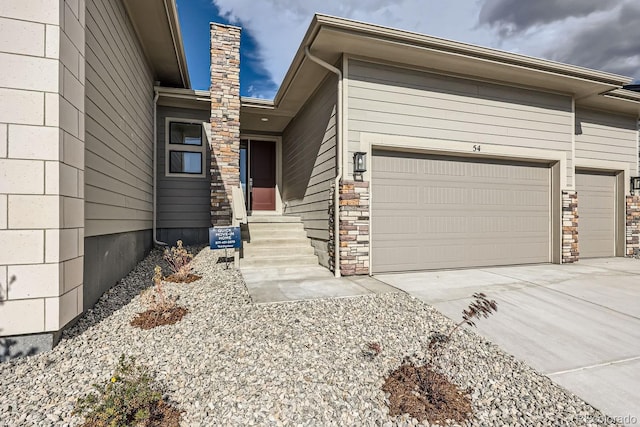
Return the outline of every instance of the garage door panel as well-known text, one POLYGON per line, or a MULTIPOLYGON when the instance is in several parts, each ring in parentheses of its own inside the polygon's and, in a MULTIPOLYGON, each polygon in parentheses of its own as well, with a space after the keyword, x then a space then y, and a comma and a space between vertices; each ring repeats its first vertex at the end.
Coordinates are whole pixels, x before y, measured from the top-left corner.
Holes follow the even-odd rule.
POLYGON ((522 244, 531 247, 536 252, 548 250, 548 242, 525 242, 521 243, 498 241, 491 243, 469 245, 465 242, 454 244, 449 241, 445 244, 428 248, 408 245, 400 249, 393 245, 376 249, 376 256, 374 260, 376 267, 376 271, 413 271, 420 270, 505 265, 505 258, 516 264, 528 264, 541 262, 538 256, 526 256, 521 250, 522 244), (520 255, 515 257, 512 255, 520 250, 520 255), (466 261, 464 265, 460 265, 462 260, 466 261))
POLYGON ((419 218, 412 216, 398 216, 394 217, 381 217, 377 224, 380 229, 381 236, 384 240, 384 236, 393 236, 405 234, 403 237, 407 237, 416 235, 416 231, 420 228, 419 218))
POLYGON ((578 195, 578 236, 580 258, 607 257, 615 256, 615 226, 616 177, 611 174, 602 174, 586 171, 578 171, 576 175, 576 187, 578 195))
POLYGON ((375 152, 372 163, 372 264, 374 272, 399 271, 546 262, 550 262, 550 171, 548 166, 496 163, 482 163, 451 158, 436 158, 424 155, 375 152), (404 173, 394 174, 394 164, 404 173), (384 172, 378 170, 382 164, 384 172))

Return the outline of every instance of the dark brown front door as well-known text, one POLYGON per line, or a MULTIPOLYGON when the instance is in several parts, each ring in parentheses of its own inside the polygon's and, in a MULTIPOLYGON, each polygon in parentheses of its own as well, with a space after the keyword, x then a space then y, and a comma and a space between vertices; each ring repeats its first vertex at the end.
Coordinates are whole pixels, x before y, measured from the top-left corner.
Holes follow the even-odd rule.
POLYGON ((251 210, 276 210, 275 198, 276 170, 276 149, 275 142, 271 141, 251 141, 250 152, 250 174, 252 181, 251 206, 251 210))

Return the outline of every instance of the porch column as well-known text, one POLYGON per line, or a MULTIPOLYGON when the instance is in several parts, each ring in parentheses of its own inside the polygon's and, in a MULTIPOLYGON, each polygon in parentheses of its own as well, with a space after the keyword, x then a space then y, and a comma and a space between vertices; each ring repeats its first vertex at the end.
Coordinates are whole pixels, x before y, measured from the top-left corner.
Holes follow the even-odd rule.
POLYGON ((211 152, 211 222, 213 226, 226 226, 232 224, 232 188, 240 185, 239 161, 240 157, 240 39, 241 31, 240 27, 212 23, 210 28, 211 32, 211 152))

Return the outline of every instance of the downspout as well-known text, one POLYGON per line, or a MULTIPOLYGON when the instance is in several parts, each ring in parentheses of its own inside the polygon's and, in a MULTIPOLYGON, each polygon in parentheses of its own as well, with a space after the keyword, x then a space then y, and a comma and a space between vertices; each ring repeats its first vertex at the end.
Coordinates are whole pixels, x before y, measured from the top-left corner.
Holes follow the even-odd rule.
POLYGON ((168 244, 157 240, 157 103, 159 96, 158 90, 154 88, 153 109, 153 209, 152 213, 153 217, 153 244, 161 246, 168 246, 168 244))
POLYGON ((336 121, 336 151, 337 173, 334 183, 334 271, 335 277, 341 277, 340 264, 340 230, 339 217, 340 211, 339 207, 340 197, 340 183, 343 174, 342 161, 342 149, 343 145, 342 136, 342 132, 343 102, 342 98, 343 92, 343 76, 342 71, 317 57, 313 56, 310 52, 309 47, 305 45, 305 55, 311 60, 321 66, 334 73, 338 76, 337 90, 336 121))

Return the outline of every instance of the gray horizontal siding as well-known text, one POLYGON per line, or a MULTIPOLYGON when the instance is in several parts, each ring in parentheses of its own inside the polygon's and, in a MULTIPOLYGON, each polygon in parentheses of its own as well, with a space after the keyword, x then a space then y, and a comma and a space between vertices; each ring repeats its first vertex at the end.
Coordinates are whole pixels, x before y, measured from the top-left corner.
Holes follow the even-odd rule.
POLYGON ((329 240, 329 192, 336 173, 335 153, 336 137, 336 78, 332 76, 321 84, 318 90, 286 128, 283 135, 283 200, 287 205, 285 213, 300 216, 303 220, 307 234, 311 239, 329 240))
POLYGON ((158 228, 170 228, 174 229, 193 228, 210 228, 210 169, 206 166, 211 164, 211 156, 208 141, 203 141, 207 150, 205 163, 206 177, 169 177, 165 175, 166 159, 165 155, 166 139, 165 121, 167 117, 209 123, 210 119, 210 112, 203 110, 195 110, 172 107, 159 106, 157 112, 158 164, 157 214, 158 228))
MULTIPOLYGON (((571 109, 571 97, 511 87, 364 62, 351 59, 348 71, 349 82, 348 97, 348 146, 350 154, 360 150, 360 132, 376 133, 420 138, 469 142, 500 146, 561 150, 567 152, 569 183, 572 183, 572 137, 573 127, 571 109)), ((353 166, 349 162, 350 174, 353 166)))
POLYGON ((575 149, 577 158, 624 162, 628 163, 632 174, 636 175, 638 171, 638 134, 637 129, 638 123, 636 117, 621 115, 586 109, 576 109, 576 124, 575 149))
POLYGON ((153 77, 121 0, 96 0, 87 2, 86 18, 85 109, 85 236, 92 236, 148 229, 152 227, 152 201, 153 77))

